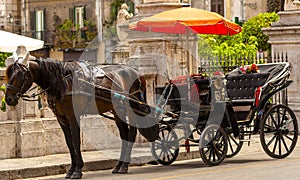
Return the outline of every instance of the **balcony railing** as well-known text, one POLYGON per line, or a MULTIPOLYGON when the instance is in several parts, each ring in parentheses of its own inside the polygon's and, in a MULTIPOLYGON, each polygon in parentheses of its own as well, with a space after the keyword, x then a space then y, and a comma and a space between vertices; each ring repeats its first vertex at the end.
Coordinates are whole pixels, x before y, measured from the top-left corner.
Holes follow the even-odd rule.
POLYGON ((83 27, 83 29, 67 31, 58 31, 60 32, 54 31, 31 31, 23 32, 22 35, 33 38, 41 40, 43 40, 45 45, 48 45, 53 46, 60 49, 73 48, 83 48, 97 36, 97 31, 94 29, 84 29, 83 27))

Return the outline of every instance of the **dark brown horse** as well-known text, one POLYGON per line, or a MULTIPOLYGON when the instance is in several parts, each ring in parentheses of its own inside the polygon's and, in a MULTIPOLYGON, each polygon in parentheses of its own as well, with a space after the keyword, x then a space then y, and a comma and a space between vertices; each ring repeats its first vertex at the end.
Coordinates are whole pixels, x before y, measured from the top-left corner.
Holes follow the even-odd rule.
POLYGON ((97 110, 99 114, 110 112, 114 115, 114 119, 119 130, 120 136, 122 140, 122 147, 119 161, 117 165, 113 170, 113 173, 127 173, 130 160, 132 147, 137 133, 137 128, 149 141, 153 141, 158 138, 158 125, 155 123, 149 126, 139 128, 138 124, 145 120, 146 115, 150 113, 151 109, 146 105, 144 97, 145 91, 145 79, 135 69, 122 65, 111 65, 103 68, 104 74, 100 77, 86 77, 83 67, 78 62, 63 62, 51 60, 28 60, 28 55, 19 59, 17 55, 13 64, 6 69, 7 87, 5 96, 7 104, 11 106, 17 105, 19 100, 34 83, 41 87, 47 93, 49 106, 55 114, 65 136, 65 138, 71 157, 71 166, 65 178, 82 178, 82 172, 83 162, 80 147, 80 116, 90 111, 88 106, 93 98, 97 110), (135 103, 124 100, 124 97, 129 97, 141 103, 135 103), (77 87, 84 87, 74 92, 74 82, 81 84, 77 87), (85 93, 87 87, 92 87, 92 91, 85 93), (125 116, 128 116, 129 122, 127 124, 125 116), (95 92, 93 97, 90 92, 95 92))

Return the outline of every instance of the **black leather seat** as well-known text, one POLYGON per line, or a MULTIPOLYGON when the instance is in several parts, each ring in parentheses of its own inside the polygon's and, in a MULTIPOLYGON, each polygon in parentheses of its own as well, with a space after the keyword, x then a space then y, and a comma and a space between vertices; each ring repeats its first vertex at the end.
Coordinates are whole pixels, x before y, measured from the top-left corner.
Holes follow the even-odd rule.
POLYGON ((233 106, 245 106, 252 105, 254 101, 254 93, 256 88, 265 84, 270 74, 269 72, 265 73, 261 73, 241 74, 235 74, 226 76, 227 82, 227 94, 229 98, 232 102, 233 106))

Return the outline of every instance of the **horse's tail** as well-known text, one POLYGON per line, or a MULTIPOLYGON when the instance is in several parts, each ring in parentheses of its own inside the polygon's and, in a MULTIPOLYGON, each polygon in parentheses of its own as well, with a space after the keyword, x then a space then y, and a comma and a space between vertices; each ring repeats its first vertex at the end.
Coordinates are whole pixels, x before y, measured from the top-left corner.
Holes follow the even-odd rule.
POLYGON ((139 103, 137 109, 138 107, 138 112, 140 112, 140 114, 138 113, 137 123, 139 128, 138 129, 142 136, 144 137, 151 142, 156 140, 158 139, 158 135, 159 127, 154 112, 151 111, 151 107, 147 104, 147 99, 146 82, 145 78, 142 76, 140 76, 139 81, 140 86, 139 91, 140 89, 139 100, 143 103, 139 103))

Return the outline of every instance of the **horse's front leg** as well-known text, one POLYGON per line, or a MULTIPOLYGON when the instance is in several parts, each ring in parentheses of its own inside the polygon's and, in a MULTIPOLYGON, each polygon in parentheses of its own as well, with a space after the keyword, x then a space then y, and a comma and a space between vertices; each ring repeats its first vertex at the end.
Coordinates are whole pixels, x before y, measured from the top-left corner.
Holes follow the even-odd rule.
POLYGON ((83 161, 81 151, 81 145, 80 128, 80 124, 79 119, 73 118, 75 119, 71 119, 70 124, 71 131, 72 135, 73 144, 75 152, 76 160, 76 164, 73 172, 71 176, 71 179, 81 179, 83 175, 82 172, 82 168, 84 164, 83 161))
POLYGON ((70 153, 71 159, 71 166, 67 173, 65 177, 67 179, 78 179, 82 178, 82 172, 83 162, 81 153, 80 148, 80 126, 77 122, 75 118, 70 120, 64 117, 60 116, 56 116, 65 136, 66 143, 68 147, 70 153))
POLYGON ((112 173, 119 173, 121 174, 128 173, 128 166, 130 162, 132 149, 136 137, 137 131, 137 130, 135 127, 129 126, 124 122, 121 119, 117 118, 116 121, 117 126, 119 130, 122 141, 122 144, 120 158, 118 163, 114 169, 113 169, 112 173))
POLYGON ((57 119, 59 123, 64 134, 66 143, 70 153, 71 159, 71 166, 67 173, 65 177, 67 179, 71 178, 72 175, 75 170, 76 166, 77 159, 76 156, 75 150, 73 144, 73 139, 70 127, 68 122, 67 119, 63 118, 59 116, 57 116, 57 119))

